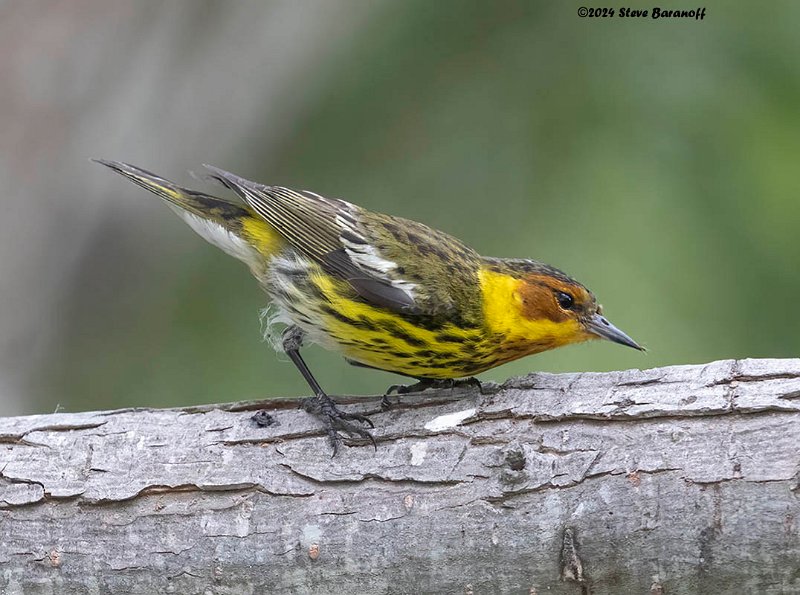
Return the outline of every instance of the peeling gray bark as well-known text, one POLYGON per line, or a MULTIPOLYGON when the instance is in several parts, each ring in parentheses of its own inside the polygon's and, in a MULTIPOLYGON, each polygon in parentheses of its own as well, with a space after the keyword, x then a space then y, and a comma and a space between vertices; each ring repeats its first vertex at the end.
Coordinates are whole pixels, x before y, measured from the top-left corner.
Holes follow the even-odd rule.
POLYGON ((34 416, 0 419, 0 589, 1 593, 362 593, 686 594, 800 592, 799 482, 800 456, 800 359, 724 361, 704 365, 596 374, 535 374, 490 387, 488 393, 443 391, 404 396, 400 406, 380 413, 378 399, 342 399, 354 410, 372 415, 378 447, 352 445, 334 459, 318 423, 288 400, 169 410, 130 410, 34 416), (267 406, 279 424, 263 429, 249 420, 254 410, 267 406))

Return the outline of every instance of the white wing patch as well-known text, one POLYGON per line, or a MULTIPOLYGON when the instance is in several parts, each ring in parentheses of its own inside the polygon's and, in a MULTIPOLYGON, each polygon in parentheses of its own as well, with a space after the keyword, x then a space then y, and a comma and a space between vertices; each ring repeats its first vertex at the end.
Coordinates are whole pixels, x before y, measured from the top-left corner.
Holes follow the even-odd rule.
POLYGON ((396 263, 380 256, 377 250, 374 246, 367 244, 355 244, 350 242, 344 238, 340 238, 347 254, 359 267, 379 277, 383 278, 389 273, 397 268, 396 263))
POLYGON ((365 271, 380 279, 387 281, 393 286, 404 291, 414 300, 416 284, 398 277, 392 274, 398 267, 397 263, 383 257, 374 246, 370 244, 357 227, 355 219, 351 213, 341 213, 336 216, 336 221, 345 233, 339 238, 348 256, 354 263, 365 271))

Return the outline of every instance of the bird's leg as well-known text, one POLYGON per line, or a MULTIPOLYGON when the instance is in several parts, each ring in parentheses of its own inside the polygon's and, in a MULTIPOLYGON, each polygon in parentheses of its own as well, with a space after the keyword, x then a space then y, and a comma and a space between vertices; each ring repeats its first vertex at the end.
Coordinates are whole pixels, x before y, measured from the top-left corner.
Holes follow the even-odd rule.
POLYGON ((284 332, 282 340, 284 350, 308 384, 316 396, 304 399, 301 406, 308 412, 321 418, 326 428, 327 434, 333 449, 333 457, 338 451, 338 447, 341 440, 340 431, 369 440, 376 447, 375 439, 367 430, 352 422, 357 421, 375 427, 366 416, 346 412, 340 409, 333 400, 324 392, 298 351, 302 345, 304 333, 298 326, 290 326, 284 332))
POLYGON ((483 386, 480 380, 473 376, 469 377, 455 380, 454 387, 458 387, 477 388, 480 394, 485 394, 483 390, 483 386))
POLYGON ((429 389, 450 389, 462 387, 470 387, 477 388, 483 394, 482 384, 477 378, 473 377, 458 379, 442 379, 420 378, 415 384, 405 385, 398 384, 390 386, 385 393, 381 403, 383 409, 389 408, 391 405, 388 398, 393 392, 399 395, 420 392, 429 389))
POLYGON ((416 383, 406 385, 400 384, 391 385, 385 392, 385 396, 389 396, 394 393, 398 395, 421 392, 428 389, 441 389, 452 388, 455 384, 455 379, 443 379, 419 378, 416 383))
POLYGON ((388 387, 381 400, 381 410, 387 410, 393 406, 389 398, 394 392, 398 397, 398 403, 400 395, 424 391, 429 388, 437 388, 440 381, 428 378, 421 378, 416 382, 408 385, 400 384, 394 384, 388 387))

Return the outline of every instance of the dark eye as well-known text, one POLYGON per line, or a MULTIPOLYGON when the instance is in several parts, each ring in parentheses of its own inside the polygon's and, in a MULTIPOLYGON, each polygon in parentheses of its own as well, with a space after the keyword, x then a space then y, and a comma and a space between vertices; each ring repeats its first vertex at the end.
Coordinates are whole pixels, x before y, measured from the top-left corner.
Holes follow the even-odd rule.
POLYGON ((556 295, 557 300, 560 307, 565 310, 571 310, 574 306, 574 298, 569 294, 564 292, 558 291, 556 295))

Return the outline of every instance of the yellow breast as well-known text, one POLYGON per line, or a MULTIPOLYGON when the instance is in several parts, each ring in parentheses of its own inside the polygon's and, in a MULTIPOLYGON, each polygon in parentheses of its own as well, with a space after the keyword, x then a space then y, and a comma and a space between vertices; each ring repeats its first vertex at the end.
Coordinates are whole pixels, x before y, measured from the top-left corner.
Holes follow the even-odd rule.
POLYGON ((296 323, 307 332, 310 339, 351 359, 376 368, 422 378, 459 378, 473 375, 510 361, 573 341, 577 323, 557 323, 547 320, 529 320, 523 314, 518 279, 486 270, 479 272, 483 299, 484 324, 466 329, 449 322, 435 329, 418 325, 416 318, 374 306, 358 299, 346 282, 331 277, 315 267, 309 276, 315 290, 297 293, 291 309, 300 314, 296 323))

